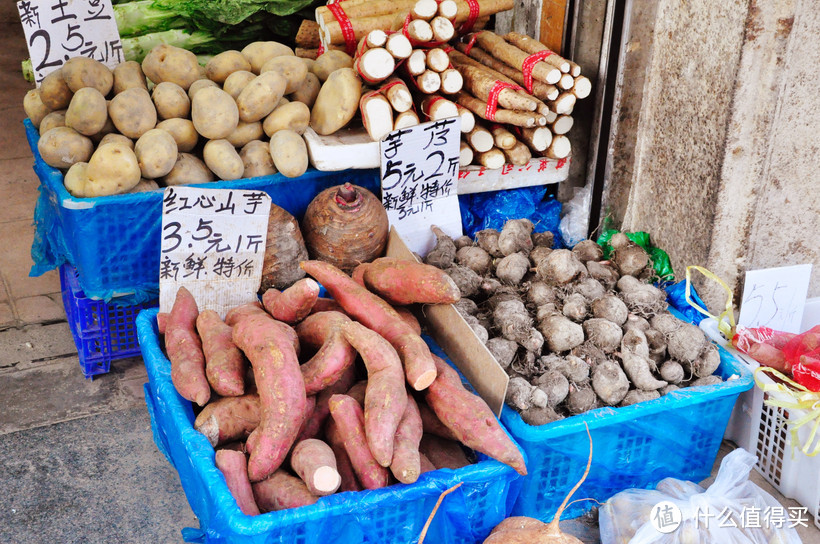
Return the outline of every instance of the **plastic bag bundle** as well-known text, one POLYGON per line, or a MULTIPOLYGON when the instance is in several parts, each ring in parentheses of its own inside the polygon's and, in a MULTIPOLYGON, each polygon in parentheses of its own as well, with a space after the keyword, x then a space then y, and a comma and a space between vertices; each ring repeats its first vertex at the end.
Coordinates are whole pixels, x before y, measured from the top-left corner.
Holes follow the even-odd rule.
POLYGON ((463 195, 459 196, 464 234, 474 238, 477 231, 490 228, 501 230, 505 222, 510 219, 530 219, 535 226, 534 231, 539 232, 551 231, 554 235, 554 248, 563 247, 559 226, 562 204, 553 197, 546 196, 547 189, 542 186, 463 195))
POLYGON ((764 366, 770 367, 786 374, 791 374, 797 383, 812 391, 820 392, 820 324, 803 333, 798 334, 776 331, 767 327, 748 328, 739 326, 732 340, 733 346, 740 351, 747 354, 764 366))
POLYGON ((737 449, 723 459, 715 483, 705 490, 696 484, 671 478, 663 479, 654 490, 632 489, 621 492, 610 499, 600 510, 600 531, 602 544, 801 544, 800 539, 789 517, 789 512, 770 495, 747 479, 757 460, 755 456, 743 449, 737 449))

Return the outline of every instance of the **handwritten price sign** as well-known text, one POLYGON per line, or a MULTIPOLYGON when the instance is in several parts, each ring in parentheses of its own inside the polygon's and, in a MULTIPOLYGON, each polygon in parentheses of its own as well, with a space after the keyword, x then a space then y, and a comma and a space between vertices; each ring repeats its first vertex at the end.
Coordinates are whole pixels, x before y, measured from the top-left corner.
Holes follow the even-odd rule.
POLYGON ((459 169, 460 118, 449 118, 394 131, 380 141, 382 192, 382 202, 386 210, 390 224, 394 225, 411 250, 425 256, 434 246, 435 238, 430 229, 430 224, 435 224, 454 239, 462 234, 460 209, 457 195, 457 181, 459 169))
POLYGON ((194 295, 200 310, 213 309, 223 317, 228 310, 241 304, 257 300, 257 292, 260 286, 271 198, 263 191, 207 189, 187 187, 170 187, 165 189, 163 200, 162 231, 159 278, 160 282, 160 311, 170 311, 178 288, 183 285, 194 295))
POLYGON ((748 271, 745 278, 740 315, 737 323, 748 327, 769 327, 775 330, 794 333, 799 333, 812 269, 812 264, 748 271))
POLYGON ((112 68, 124 60, 121 41, 114 16, 111 0, 22 0, 17 3, 18 11, 24 30, 37 84, 49 73, 61 67, 70 57, 84 56, 97 60, 112 68))

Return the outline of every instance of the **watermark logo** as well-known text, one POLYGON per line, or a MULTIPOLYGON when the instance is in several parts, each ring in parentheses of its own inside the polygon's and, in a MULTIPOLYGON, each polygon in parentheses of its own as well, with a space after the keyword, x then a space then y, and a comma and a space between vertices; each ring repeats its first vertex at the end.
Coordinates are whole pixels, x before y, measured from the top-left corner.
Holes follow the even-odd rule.
POLYGON ((653 527, 660 533, 667 534, 676 530, 682 524, 682 513, 679 507, 675 504, 669 501, 663 501, 656 504, 652 509, 650 515, 650 520, 653 527))

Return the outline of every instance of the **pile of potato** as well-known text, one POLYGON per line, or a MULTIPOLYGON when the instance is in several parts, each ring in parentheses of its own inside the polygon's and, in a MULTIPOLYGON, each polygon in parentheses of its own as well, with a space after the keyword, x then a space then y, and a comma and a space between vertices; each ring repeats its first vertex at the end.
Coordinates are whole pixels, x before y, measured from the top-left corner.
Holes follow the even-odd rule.
POLYGON ((241 51, 229 50, 216 55, 202 68, 192 52, 169 45, 157 45, 141 63, 125 61, 112 70, 91 58, 75 57, 44 78, 40 88, 28 92, 24 100, 24 111, 40 132, 39 151, 46 164, 65 171, 65 187, 75 197, 94 197, 156 189, 160 187, 270 175, 279 172, 288 177, 300 177, 308 168, 308 153, 302 135, 309 125, 322 134, 334 133, 354 117, 361 93, 361 84, 347 55, 324 55, 320 61, 298 58, 290 48, 277 42, 254 42, 241 51))

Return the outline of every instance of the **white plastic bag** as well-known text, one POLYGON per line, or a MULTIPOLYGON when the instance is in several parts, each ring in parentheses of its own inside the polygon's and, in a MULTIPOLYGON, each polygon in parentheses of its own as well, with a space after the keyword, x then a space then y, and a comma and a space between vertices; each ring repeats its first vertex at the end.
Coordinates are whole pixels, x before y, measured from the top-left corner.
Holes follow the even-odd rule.
POLYGON ((736 449, 723 459, 714 483, 706 490, 694 483, 668 478, 659 483, 656 490, 629 489, 615 495, 600 509, 600 530, 602 544, 801 544, 800 539, 790 519, 789 512, 770 495, 748 480, 749 473, 757 461, 755 456, 743 449, 736 449))
POLYGON ((573 198, 564 204, 562 216, 559 227, 561 235, 568 247, 572 247, 579 242, 587 238, 591 200, 591 191, 590 187, 583 187, 579 188, 575 188, 573 198))

